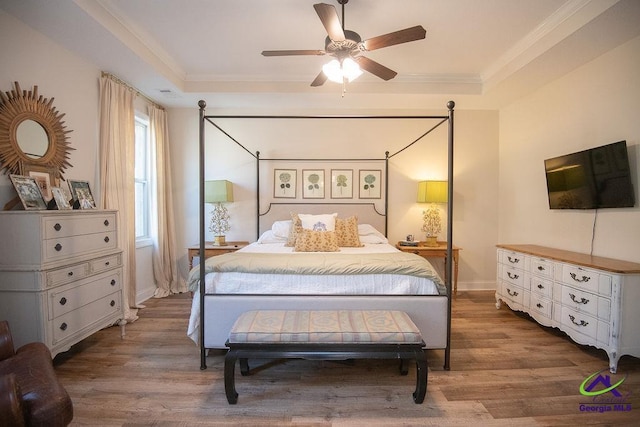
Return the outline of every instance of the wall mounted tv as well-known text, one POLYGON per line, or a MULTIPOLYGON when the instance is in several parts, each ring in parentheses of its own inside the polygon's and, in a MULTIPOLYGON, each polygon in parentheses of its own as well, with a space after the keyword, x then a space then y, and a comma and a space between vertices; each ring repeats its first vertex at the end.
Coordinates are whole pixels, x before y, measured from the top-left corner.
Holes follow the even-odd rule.
POLYGON ((633 207, 635 203, 635 195, 632 183, 626 140, 615 143, 545 160, 545 166, 549 205, 550 209, 588 209, 633 207))

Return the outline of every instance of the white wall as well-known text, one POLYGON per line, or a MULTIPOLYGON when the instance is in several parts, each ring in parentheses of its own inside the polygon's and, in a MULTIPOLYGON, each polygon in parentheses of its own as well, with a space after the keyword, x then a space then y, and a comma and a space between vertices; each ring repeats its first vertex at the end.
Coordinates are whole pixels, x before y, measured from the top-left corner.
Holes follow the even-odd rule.
MULTIPOLYGON (((473 111, 460 108, 455 116, 454 243, 462 248, 459 283, 459 288, 476 289, 494 288, 495 283, 495 246, 497 242, 498 116, 497 111, 473 111)), ((218 124, 251 152, 260 151, 262 158, 286 157, 291 158, 384 158, 385 150, 394 153, 417 138, 435 123, 406 121, 333 121, 219 120, 218 124)), ((393 242, 403 239, 408 234, 420 235, 422 205, 416 203, 417 182, 426 179, 447 179, 447 128, 442 126, 409 149, 390 160, 389 239, 393 242)), ((169 113, 174 198, 179 245, 184 254, 180 261, 181 275, 186 276, 188 262, 185 248, 198 242, 198 107, 191 109, 172 109, 169 113)), ((207 123, 206 179, 227 179, 234 183, 234 203, 229 206, 232 227, 226 239, 255 241, 255 162, 251 156, 207 123)), ((447 115, 445 105, 440 111, 383 111, 369 114, 447 115)), ((262 164, 261 168, 268 168, 267 179, 261 182, 262 201, 270 198, 273 192, 270 177, 272 166, 262 164)), ((300 171, 303 167, 325 169, 327 175, 336 165, 329 162, 325 165, 290 164, 286 166, 300 171)), ((207 114, 234 114, 239 112, 222 112, 209 105, 207 114)), ((361 164, 343 165, 339 168, 359 170, 361 164)), ((253 114, 285 114, 290 112, 261 111, 253 114)), ((212 234, 207 231, 206 240, 212 240, 212 234)), ((295 114, 324 113, 299 111, 295 114)), ((323 201, 331 201, 328 191, 323 201)), ((298 201, 302 201, 298 187, 298 201)), ((440 238, 446 236, 444 228, 440 238)), ((210 221, 207 211, 206 224, 210 221)))
POLYGON ((543 159, 627 139, 636 198, 636 208, 598 210, 593 245, 593 255, 640 262, 640 200, 638 196, 640 161, 640 38, 636 38, 600 57, 527 97, 500 111, 499 186, 499 242, 504 243, 524 243, 537 244, 590 254, 593 224, 596 219, 596 211, 550 210, 548 204, 543 159))
MULTIPOLYGON (((101 70, 27 26, 12 16, 0 10, 0 55, 3 59, 0 69, 0 90, 9 91, 14 89, 13 82, 18 81, 23 90, 30 90, 37 84, 40 95, 47 98, 55 98, 53 105, 58 111, 65 114, 63 120, 67 130, 73 130, 68 136, 72 149, 69 156, 70 167, 64 173, 65 178, 89 180, 96 202, 100 200, 99 187, 98 147, 99 133, 99 79, 101 70)), ((155 287, 151 266, 150 252, 146 247, 137 251, 138 262, 137 281, 137 302, 143 301, 153 294, 155 287)), ((0 207, 14 197, 15 191, 7 175, 0 174, 0 207)))

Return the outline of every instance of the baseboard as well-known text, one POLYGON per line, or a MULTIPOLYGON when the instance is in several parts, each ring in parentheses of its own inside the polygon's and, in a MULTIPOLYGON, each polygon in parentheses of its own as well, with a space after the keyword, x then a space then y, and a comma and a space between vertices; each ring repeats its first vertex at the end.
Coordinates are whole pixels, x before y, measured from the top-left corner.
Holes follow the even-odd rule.
POLYGON ((458 291, 470 291, 491 290, 496 291, 496 281, 476 282, 465 282, 459 281, 457 286, 458 291))

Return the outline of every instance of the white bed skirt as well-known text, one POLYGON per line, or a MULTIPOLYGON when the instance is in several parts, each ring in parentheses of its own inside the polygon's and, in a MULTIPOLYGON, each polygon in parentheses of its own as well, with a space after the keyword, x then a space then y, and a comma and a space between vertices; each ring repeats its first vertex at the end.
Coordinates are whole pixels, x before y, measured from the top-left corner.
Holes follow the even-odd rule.
MULTIPOLYGON (((420 330, 427 349, 446 349, 447 325, 447 297, 439 295, 360 295, 245 295, 219 294, 217 295, 205 295, 205 328, 204 332, 205 348, 218 349, 226 349, 225 343, 234 322, 242 313, 250 310, 289 309, 315 310, 332 309, 370 309, 399 310, 407 313, 420 330)), ((194 324, 190 324, 189 335, 194 341, 199 342, 199 318, 194 324)), ((194 293, 194 306, 199 304, 199 293, 194 293)))

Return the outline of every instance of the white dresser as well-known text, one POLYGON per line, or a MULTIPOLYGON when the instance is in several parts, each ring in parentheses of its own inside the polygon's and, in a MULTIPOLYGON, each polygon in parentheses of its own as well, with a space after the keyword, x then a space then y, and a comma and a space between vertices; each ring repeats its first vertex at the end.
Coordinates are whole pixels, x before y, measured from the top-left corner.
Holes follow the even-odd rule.
POLYGON ((540 324, 561 329, 577 343, 594 346, 605 350, 609 357, 609 366, 612 373, 616 372, 619 358, 623 355, 640 356, 640 311, 636 308, 640 301, 640 264, 533 245, 498 245, 497 256, 497 275, 496 308, 500 308, 502 301, 512 309, 526 312, 540 324))
POLYGON ((117 212, 105 210, 81 210, 55 211, 16 211, 0 212, 0 306, 0 318, 9 322, 16 348, 31 341, 40 341, 46 344, 54 355, 67 350, 74 344, 101 329, 118 322, 124 335, 124 316, 122 300, 123 278, 122 255, 117 236, 117 212))

